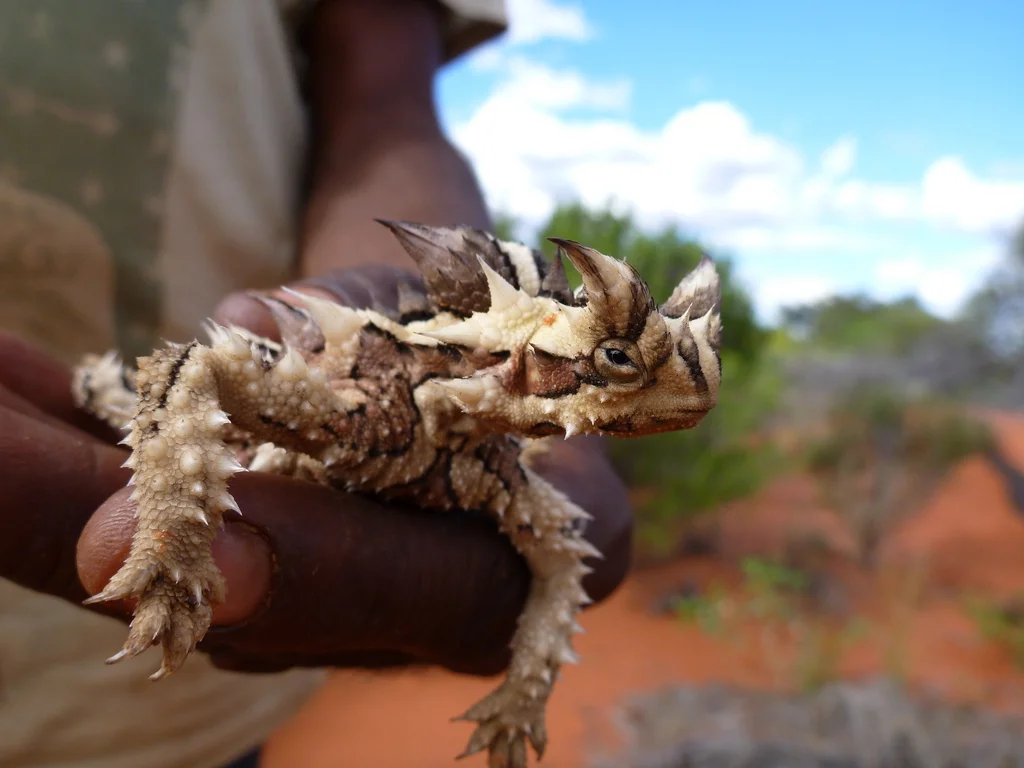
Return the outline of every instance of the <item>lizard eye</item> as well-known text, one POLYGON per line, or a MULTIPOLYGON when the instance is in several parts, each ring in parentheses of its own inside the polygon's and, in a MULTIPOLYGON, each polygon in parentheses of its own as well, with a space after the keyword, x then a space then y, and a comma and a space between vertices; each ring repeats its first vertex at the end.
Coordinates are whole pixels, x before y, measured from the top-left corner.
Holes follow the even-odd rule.
MULTIPOLYGON (((599 374, 609 380, 621 384, 633 384, 643 379, 645 374, 638 362, 639 358, 630 354, 633 350, 627 351, 621 347, 630 343, 619 340, 610 340, 597 348, 594 353, 593 364, 599 374)), ((635 350, 637 356, 640 350, 635 350)))
POLYGON ((635 365, 628 355, 620 349, 612 348, 604 348, 604 354, 607 360, 612 364, 616 366, 624 367, 626 366, 635 367, 635 365))

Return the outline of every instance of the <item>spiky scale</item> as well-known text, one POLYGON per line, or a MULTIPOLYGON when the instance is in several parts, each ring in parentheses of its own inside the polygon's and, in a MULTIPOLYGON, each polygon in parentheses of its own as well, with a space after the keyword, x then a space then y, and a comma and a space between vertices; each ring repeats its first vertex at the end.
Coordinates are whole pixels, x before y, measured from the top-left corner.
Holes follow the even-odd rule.
POLYGON ((335 343, 346 342, 365 322, 356 311, 333 302, 285 287, 281 290, 295 297, 310 314, 320 331, 326 339, 335 343))
POLYGON ((489 292, 489 303, 488 312, 494 314, 502 312, 515 305, 523 294, 500 275, 492 269, 482 257, 478 257, 480 266, 486 278, 489 292))

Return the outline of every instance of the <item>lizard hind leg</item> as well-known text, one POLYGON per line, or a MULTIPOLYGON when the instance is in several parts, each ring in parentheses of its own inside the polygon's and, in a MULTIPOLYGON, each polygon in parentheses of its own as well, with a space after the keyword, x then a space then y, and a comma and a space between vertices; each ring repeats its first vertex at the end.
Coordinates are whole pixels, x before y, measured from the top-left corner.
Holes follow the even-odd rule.
POLYGON ((478 723, 461 758, 487 748, 489 755, 489 768, 527 768, 527 740, 539 759, 545 750, 547 738, 545 720, 547 702, 561 665, 578 661, 571 644, 572 635, 582 631, 574 617, 590 601, 582 587, 582 578, 592 570, 583 563, 584 557, 599 557, 600 553, 582 537, 582 525, 590 516, 538 475, 523 467, 524 484, 514 491, 507 508, 497 511, 500 525, 526 559, 533 577, 530 593, 511 644, 512 658, 504 681, 499 687, 457 719, 478 723))
POLYGON ((140 359, 137 375, 138 397, 126 442, 134 451, 125 465, 134 470, 132 500, 137 503, 137 527, 126 561, 101 592, 85 602, 94 603, 133 598, 138 600, 125 645, 108 663, 139 654, 155 643, 163 647, 163 662, 154 680, 178 669, 210 626, 213 605, 226 596, 223 577, 213 562, 211 547, 225 510, 238 508, 227 490, 227 478, 241 468, 220 435, 229 418, 220 408, 213 359, 215 351, 194 342, 187 345, 172 345, 140 359))

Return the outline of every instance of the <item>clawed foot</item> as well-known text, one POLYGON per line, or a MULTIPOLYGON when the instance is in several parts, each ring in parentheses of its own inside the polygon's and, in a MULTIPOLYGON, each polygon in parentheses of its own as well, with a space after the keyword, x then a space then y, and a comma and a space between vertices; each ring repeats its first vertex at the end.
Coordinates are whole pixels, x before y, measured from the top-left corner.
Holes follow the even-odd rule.
POLYGON ((465 758, 487 748, 489 752, 488 768, 527 768, 527 739, 540 761, 543 755, 547 741, 545 721, 545 707, 550 686, 521 681, 517 684, 508 680, 501 686, 462 715, 453 719, 477 722, 478 726, 472 735, 466 749, 457 759, 465 758))
POLYGON ((149 580, 146 571, 134 582, 122 575, 131 572, 126 564, 102 592, 85 601, 85 605, 137 597, 138 601, 130 627, 128 637, 121 651, 106 660, 109 665, 140 654, 156 643, 162 647, 163 659, 160 669, 149 678, 155 682, 180 668, 210 627, 212 616, 211 593, 223 592, 222 582, 219 578, 204 586, 200 581, 182 577, 177 583, 165 572, 159 572, 149 580))

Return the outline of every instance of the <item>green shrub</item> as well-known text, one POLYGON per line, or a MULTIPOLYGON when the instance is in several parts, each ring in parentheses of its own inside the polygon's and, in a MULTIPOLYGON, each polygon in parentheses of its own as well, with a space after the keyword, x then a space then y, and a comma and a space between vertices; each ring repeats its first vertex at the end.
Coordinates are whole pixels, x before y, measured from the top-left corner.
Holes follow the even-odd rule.
POLYGON ((982 598, 969 598, 966 606, 968 615, 973 619, 982 637, 1002 647, 1010 654, 1015 665, 1020 669, 1024 669, 1024 611, 1021 607, 1024 603, 1020 594, 1002 603, 982 598))

